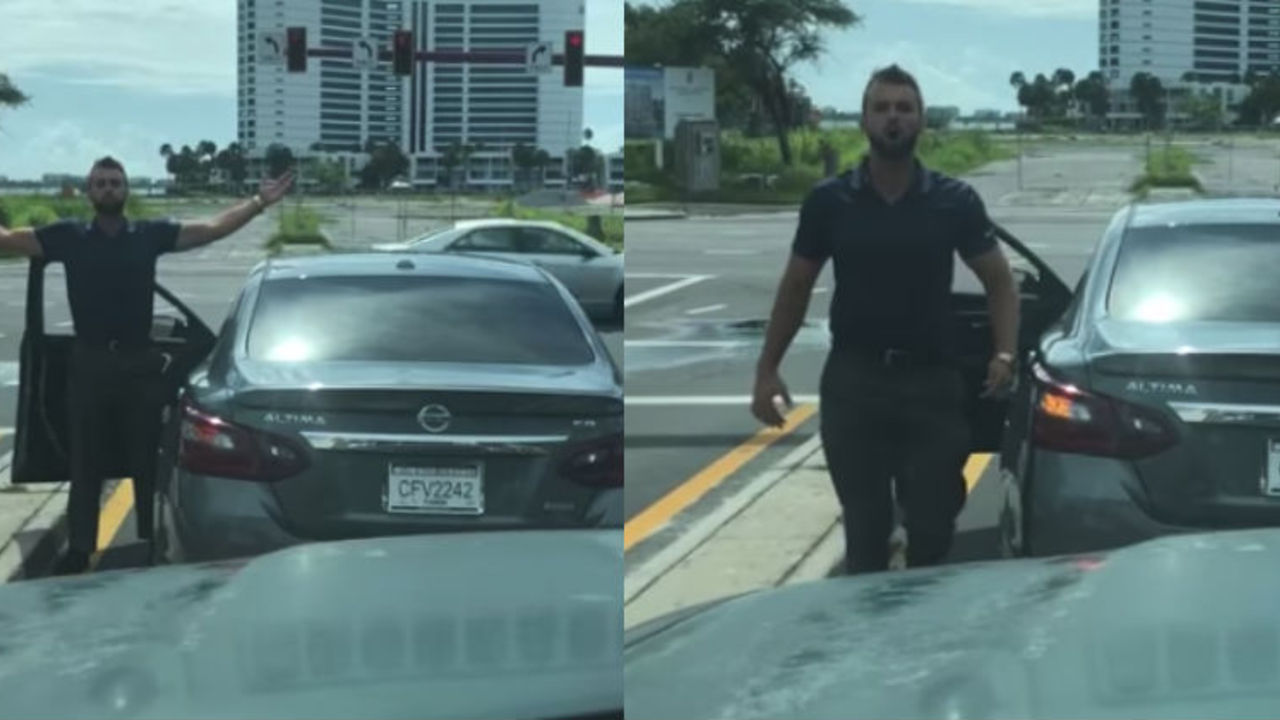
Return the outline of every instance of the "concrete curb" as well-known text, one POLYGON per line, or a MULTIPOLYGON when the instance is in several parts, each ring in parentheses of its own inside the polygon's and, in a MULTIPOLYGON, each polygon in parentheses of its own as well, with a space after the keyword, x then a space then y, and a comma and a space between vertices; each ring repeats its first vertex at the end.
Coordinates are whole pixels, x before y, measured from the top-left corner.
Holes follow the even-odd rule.
POLYGON ((5 536, 0 539, 0 583, 47 575, 67 540, 66 506, 68 483, 50 483, 37 485, 13 486, 10 481, 10 468, 12 456, 11 452, 0 458, 0 490, 4 491, 0 499, 8 495, 45 495, 36 502, 33 511, 11 532, 5 529, 5 536))
POLYGON ((624 577, 625 626, 630 627, 666 613, 719 598, 760 589, 821 579, 832 575, 843 564, 844 546, 839 504, 829 481, 819 436, 814 436, 748 483, 744 488, 694 524, 651 558, 624 577))
POLYGON ((624 222, 631 222, 657 220, 670 220, 685 219, 689 216, 685 213, 676 211, 668 212, 660 212, 626 213, 624 210, 623 217, 624 222))

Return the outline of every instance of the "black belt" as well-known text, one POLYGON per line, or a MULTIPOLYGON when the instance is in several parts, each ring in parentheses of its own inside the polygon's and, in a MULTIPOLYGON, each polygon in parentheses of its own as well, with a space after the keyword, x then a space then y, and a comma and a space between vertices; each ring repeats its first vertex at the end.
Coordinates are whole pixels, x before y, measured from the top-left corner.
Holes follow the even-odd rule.
POLYGON ((888 348, 875 348, 860 346, 836 346, 837 352, 862 359, 879 366, 895 369, 905 369, 950 366, 955 364, 954 358, 950 354, 934 351, 916 351, 888 348))
POLYGON ((116 339, 94 339, 76 338, 76 344, 87 349, 106 351, 115 353, 124 352, 140 352, 149 349, 150 345, 145 342, 127 341, 116 339))

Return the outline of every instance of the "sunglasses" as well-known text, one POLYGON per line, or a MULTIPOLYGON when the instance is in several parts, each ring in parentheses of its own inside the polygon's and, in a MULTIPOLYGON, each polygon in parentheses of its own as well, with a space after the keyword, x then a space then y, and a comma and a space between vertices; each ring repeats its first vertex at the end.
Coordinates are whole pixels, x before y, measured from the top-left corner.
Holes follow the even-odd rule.
POLYGON ((93 188, 102 189, 107 187, 116 188, 121 188, 123 185, 123 180, 116 178, 105 179, 100 178, 93 181, 93 188))

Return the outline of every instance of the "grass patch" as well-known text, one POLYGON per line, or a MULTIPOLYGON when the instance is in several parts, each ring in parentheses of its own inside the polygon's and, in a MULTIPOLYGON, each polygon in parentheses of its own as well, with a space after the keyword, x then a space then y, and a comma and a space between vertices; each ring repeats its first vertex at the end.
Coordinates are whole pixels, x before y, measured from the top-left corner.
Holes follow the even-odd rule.
MULTIPOLYGON (((509 199, 496 204, 494 216, 528 220, 539 220, 556 222, 584 233, 591 234, 588 230, 588 217, 578 213, 522 207, 509 199)), ((600 214, 603 236, 596 239, 621 252, 624 246, 623 217, 619 214, 600 214)))
MULTIPOLYGON (((94 211, 88 199, 84 197, 65 198, 45 195, 13 195, 0 197, 0 225, 10 228, 37 227, 62 220, 87 221, 93 217, 94 211)), ((159 210, 148 201, 138 196, 130 196, 126 202, 125 215, 132 219, 153 219, 162 215, 159 210)))
POLYGON ((331 250, 331 243, 319 230, 322 219, 318 213, 307 208, 294 205, 281 206, 277 229, 264 245, 271 255, 276 255, 283 251, 286 246, 320 246, 331 250))
POLYGON ((1191 170, 1192 165, 1197 162, 1196 157, 1186 149, 1170 145, 1153 149, 1146 163, 1143 174, 1137 177, 1130 187, 1130 192, 1145 196, 1152 188, 1190 188, 1199 193, 1203 193, 1203 187, 1191 170))
MULTIPOLYGON (((804 130, 791 132, 789 138, 794 164, 789 167, 782 164, 776 140, 772 137, 746 137, 735 131, 727 131, 721 135, 721 190, 705 193, 686 193, 677 187, 672 173, 650 172, 638 182, 627 183, 625 190, 628 204, 681 201, 795 205, 824 177, 822 143, 826 139, 838 155, 837 168, 844 170, 858 163, 867 151, 867 139, 858 129, 827 131, 804 130)), ((916 152, 926 167, 954 176, 962 175, 992 161, 1014 157, 1015 152, 986 133, 977 131, 926 132, 921 138, 916 152)), ((646 157, 638 151, 634 157, 646 157)))

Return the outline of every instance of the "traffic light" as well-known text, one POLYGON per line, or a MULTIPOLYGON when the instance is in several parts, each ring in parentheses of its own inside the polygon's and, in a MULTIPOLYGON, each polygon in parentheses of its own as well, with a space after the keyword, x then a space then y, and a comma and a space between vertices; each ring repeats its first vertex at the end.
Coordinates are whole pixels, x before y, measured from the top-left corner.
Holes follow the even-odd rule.
POLYGON ((394 74, 402 76, 412 75, 414 61, 413 36, 412 30, 396 30, 393 37, 393 58, 394 74))
POLYGON ((287 27, 286 32, 286 45, 287 67, 288 72, 306 72, 307 66, 307 54, 306 27, 287 27))
POLYGON ((583 83, 584 49, 585 42, 583 30, 570 30, 565 32, 564 71, 564 86, 569 87, 581 87, 583 83))

